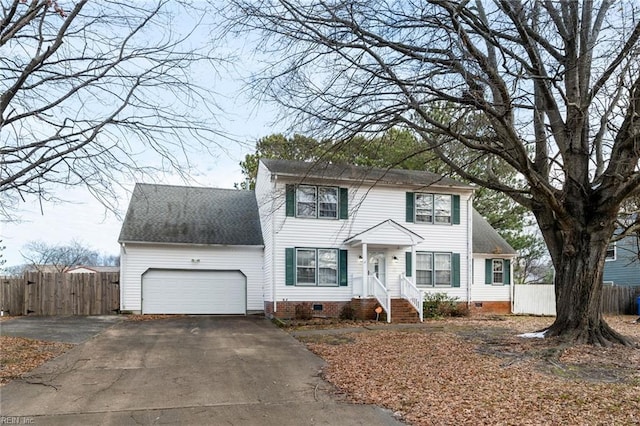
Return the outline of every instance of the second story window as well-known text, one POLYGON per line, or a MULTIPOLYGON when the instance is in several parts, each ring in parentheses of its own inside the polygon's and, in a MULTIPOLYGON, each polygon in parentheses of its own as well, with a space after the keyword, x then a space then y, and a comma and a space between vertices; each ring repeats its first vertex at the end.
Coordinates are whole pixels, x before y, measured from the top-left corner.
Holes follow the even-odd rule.
POLYGON ((610 243, 607 248, 605 260, 608 261, 615 261, 616 259, 616 244, 614 243, 610 243))
POLYGON ((329 187, 302 185, 298 185, 296 193, 296 217, 338 219, 338 188, 334 187, 329 187))
POLYGON ((417 193, 415 196, 415 222, 422 223, 451 224, 452 222, 452 196, 445 194, 435 194, 417 193))

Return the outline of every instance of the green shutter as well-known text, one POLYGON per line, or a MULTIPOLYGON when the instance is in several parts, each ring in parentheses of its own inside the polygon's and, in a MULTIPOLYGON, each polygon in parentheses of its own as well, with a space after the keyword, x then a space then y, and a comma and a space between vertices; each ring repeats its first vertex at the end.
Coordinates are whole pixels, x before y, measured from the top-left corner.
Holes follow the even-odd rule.
POLYGON ((405 255, 405 274, 408 278, 412 276, 412 253, 410 252, 406 252, 405 255))
POLYGON ((504 271, 503 276, 503 284, 508 285, 510 284, 510 259, 509 261, 508 259, 503 261, 504 263, 503 267, 504 271))
POLYGON ((452 198, 452 224, 456 225, 460 224, 460 196, 458 195, 453 195, 452 198))
POLYGON ((339 188, 339 219, 347 219, 348 217, 348 189, 346 188, 339 188))
POLYGON ((485 262, 485 284, 491 285, 493 282, 493 272, 492 259, 486 259, 485 262))
POLYGON ((285 248, 285 285, 290 286, 294 285, 295 267, 295 262, 294 264, 295 256, 295 248, 285 248))
POLYGON ((458 253, 452 253, 451 257, 452 265, 452 287, 460 287, 460 254, 458 253))
POLYGON ((414 193, 410 192, 406 192, 406 222, 414 222, 414 193))
POLYGON ((339 250, 339 286, 348 286, 348 271, 347 267, 348 263, 347 261, 348 257, 348 250, 339 250))
POLYGON ((288 185, 290 184, 286 185, 286 216, 289 217, 294 217, 295 215, 295 185, 288 185))

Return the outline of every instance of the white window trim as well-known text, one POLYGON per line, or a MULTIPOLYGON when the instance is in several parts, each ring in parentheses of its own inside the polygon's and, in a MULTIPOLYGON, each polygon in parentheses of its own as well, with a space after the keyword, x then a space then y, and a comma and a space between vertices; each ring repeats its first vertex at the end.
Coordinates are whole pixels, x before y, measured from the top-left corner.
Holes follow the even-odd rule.
POLYGON ((295 258, 294 263, 295 267, 294 274, 294 282, 295 286, 304 287, 340 287, 340 254, 338 249, 330 248, 299 247, 295 248, 295 258), (334 251, 336 259, 336 284, 319 284, 320 265, 319 252, 321 250, 334 251), (315 251, 315 266, 314 283, 298 283, 298 251, 315 251))
POLYGON ((338 220, 340 216, 339 207, 340 209, 340 191, 339 187, 334 186, 318 185, 297 185, 295 195, 295 218, 308 219, 335 220, 338 220), (300 215, 298 212, 298 192, 300 187, 314 188, 315 192, 315 215, 300 215), (336 193, 336 202, 335 217, 324 216, 320 216, 320 195, 319 197, 320 188, 327 188, 334 189, 336 193))
POLYGON ((422 224, 441 225, 448 226, 453 224, 453 195, 449 194, 431 193, 414 193, 414 223, 418 224, 422 224), (449 198, 449 216, 439 216, 442 217, 447 217, 449 218, 448 222, 438 222, 436 219, 436 202, 435 200, 436 196, 441 196, 449 198), (429 196, 431 199, 431 220, 429 221, 418 220, 418 196, 429 196))
POLYGON ((415 284, 420 288, 452 288, 453 286, 452 279, 453 281, 453 269, 452 252, 432 252, 420 251, 416 253, 416 259, 413 261, 416 262, 416 280, 419 269, 417 269, 417 258, 418 254, 423 255, 427 255, 431 256, 431 284, 415 284), (449 284, 447 285, 439 284, 441 285, 436 284, 436 271, 446 271, 436 269, 436 262, 435 255, 449 255, 449 284))
POLYGON ((503 286, 504 284, 505 269, 506 267, 504 259, 492 259, 492 285, 497 286, 503 286), (496 262, 500 262, 502 265, 502 271, 500 272, 496 272, 494 266, 496 262), (496 281, 495 278, 495 274, 498 273, 502 274, 502 278, 500 281, 496 281))
POLYGON ((613 257, 606 256, 605 258, 605 262, 609 262, 616 261, 617 259, 617 243, 615 242, 611 242, 607 247, 607 253, 609 250, 609 246, 613 246, 613 257))

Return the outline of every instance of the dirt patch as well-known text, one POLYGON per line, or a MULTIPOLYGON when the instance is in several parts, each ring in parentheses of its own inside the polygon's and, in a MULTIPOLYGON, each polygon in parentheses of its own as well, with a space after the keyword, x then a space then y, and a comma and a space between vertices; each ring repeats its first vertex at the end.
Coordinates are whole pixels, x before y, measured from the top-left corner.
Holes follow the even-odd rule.
MULTIPOLYGON (((631 425, 640 423, 640 349, 625 347, 597 348, 585 345, 567 346, 554 339, 524 339, 516 335, 545 328, 553 322, 553 318, 507 316, 490 318, 468 318, 426 322, 424 326, 407 329, 380 329, 343 335, 341 340, 335 339, 335 331, 326 342, 316 336, 307 343, 308 347, 328 362, 323 375, 353 402, 376 404, 390 409, 410 424, 422 425, 477 424, 528 425, 539 424, 631 425)), ((632 322, 638 317, 607 317, 612 328, 640 342, 640 325, 632 322)))

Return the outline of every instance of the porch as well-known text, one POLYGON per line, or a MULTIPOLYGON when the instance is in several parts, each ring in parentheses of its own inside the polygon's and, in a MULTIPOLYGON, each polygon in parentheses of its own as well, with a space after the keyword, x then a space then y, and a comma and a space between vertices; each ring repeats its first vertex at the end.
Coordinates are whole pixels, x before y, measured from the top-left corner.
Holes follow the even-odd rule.
POLYGON ((417 287, 403 273, 398 277, 400 290, 400 297, 392 296, 391 292, 376 275, 369 275, 365 281, 361 276, 352 276, 351 281, 353 292, 351 304, 358 318, 385 320, 389 323, 393 322, 406 323, 423 321, 423 307, 424 291, 417 287), (375 311, 378 306, 382 309, 375 311))
POLYGON ((425 239, 423 237, 392 220, 386 220, 364 231, 351 236, 345 240, 345 244, 361 250, 357 260, 361 266, 361 274, 352 274, 350 281, 352 289, 352 304, 360 306, 379 305, 382 309, 387 322, 392 322, 394 308, 405 316, 409 314, 411 309, 415 310, 419 321, 423 321, 422 303, 424 294, 407 275, 416 276, 415 269, 415 262, 411 263, 411 271, 407 270, 404 257, 405 253, 409 253, 415 259, 417 245, 425 239), (407 273, 398 273, 405 270, 407 273))

